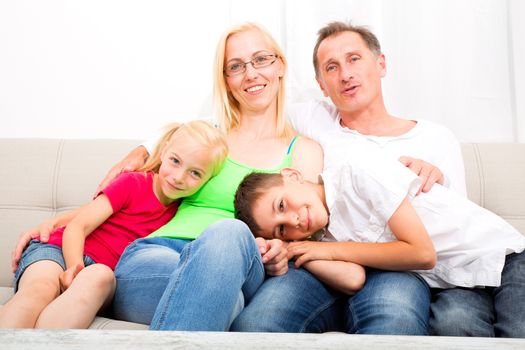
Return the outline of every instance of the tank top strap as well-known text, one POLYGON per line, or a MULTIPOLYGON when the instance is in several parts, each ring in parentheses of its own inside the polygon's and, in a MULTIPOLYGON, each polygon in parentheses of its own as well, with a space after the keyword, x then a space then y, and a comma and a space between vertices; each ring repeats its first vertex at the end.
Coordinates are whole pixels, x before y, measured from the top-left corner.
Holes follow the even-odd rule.
POLYGON ((299 138, 299 136, 295 136, 291 141, 287 150, 286 156, 284 158, 279 168, 281 169, 287 167, 291 167, 293 158, 294 149, 297 142, 296 142, 299 138))
POLYGON ((291 154, 295 146, 297 139, 298 141, 299 136, 294 136, 294 137, 291 141, 287 150, 287 155, 291 154))

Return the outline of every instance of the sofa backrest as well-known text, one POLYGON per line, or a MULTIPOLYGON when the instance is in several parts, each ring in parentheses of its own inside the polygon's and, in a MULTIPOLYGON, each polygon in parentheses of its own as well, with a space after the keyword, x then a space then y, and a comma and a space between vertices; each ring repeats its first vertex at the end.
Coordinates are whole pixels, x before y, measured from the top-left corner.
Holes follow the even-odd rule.
POLYGON ((27 231, 48 218, 86 203, 91 199, 98 185, 109 169, 141 142, 134 140, 110 140, 104 139, 86 140, 38 139, 0 139, 0 241, 0 286, 12 286, 11 253, 21 233, 27 231))
POLYGON ((505 219, 524 235, 525 233, 525 143, 464 143, 462 147, 465 169, 468 195, 469 199, 499 215, 505 219))
MULTIPOLYGON (((0 240, 0 286, 12 286, 11 259, 11 252, 21 233, 57 214, 84 204, 91 199, 97 186, 109 169, 140 142, 133 140, 110 140, 106 139, 86 140, 30 139, 0 139, 0 240)), ((463 149, 467 178, 468 195, 472 200, 502 216, 523 233, 525 232, 525 166, 525 144, 463 144, 463 149)))

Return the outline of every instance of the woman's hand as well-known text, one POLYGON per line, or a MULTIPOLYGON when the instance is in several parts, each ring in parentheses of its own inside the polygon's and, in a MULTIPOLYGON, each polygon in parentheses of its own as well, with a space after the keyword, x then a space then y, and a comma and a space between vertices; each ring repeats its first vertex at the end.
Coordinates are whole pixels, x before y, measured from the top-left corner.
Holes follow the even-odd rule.
POLYGON ((61 292, 63 292, 69 288, 75 278, 82 269, 84 269, 84 265, 80 263, 79 263, 75 265, 74 265, 62 272, 59 276, 60 288, 61 286, 61 292))
POLYGON ((57 219, 56 217, 47 220, 33 228, 21 234, 17 243, 12 253, 12 270, 14 274, 18 266, 19 261, 23 252, 31 240, 36 239, 43 243, 47 243, 49 239, 50 235, 56 227, 57 219))
POLYGON ((121 173, 126 172, 134 171, 138 169, 144 165, 145 161, 149 155, 145 147, 139 146, 133 150, 123 159, 111 168, 105 177, 99 185, 96 191, 95 195, 99 193, 115 178, 121 173))
POLYGON ((400 162, 407 167, 422 179, 422 184, 418 192, 418 194, 422 192, 428 192, 435 183, 444 184, 444 176, 440 169, 433 165, 422 160, 404 156, 399 158, 400 162))
POLYGON ((285 274, 288 270, 287 245, 289 244, 278 239, 266 240, 260 237, 255 239, 262 257, 262 261, 265 267, 266 273, 271 276, 276 276, 285 274))

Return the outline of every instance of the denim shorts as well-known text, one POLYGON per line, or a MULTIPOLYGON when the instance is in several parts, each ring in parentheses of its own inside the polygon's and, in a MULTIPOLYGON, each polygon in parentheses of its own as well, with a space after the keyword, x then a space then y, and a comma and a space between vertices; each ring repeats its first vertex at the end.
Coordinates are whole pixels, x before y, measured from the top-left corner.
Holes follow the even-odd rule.
MULTIPOLYGON (((19 262, 17 269, 14 276, 14 291, 17 292, 19 281, 24 271, 32 264, 39 261, 46 260, 53 261, 60 265, 64 271, 66 265, 63 256, 61 247, 56 246, 52 244, 42 243, 37 240, 32 240, 29 245, 24 251, 19 262)), ((88 266, 96 262, 88 256, 84 256, 84 265, 88 266)))

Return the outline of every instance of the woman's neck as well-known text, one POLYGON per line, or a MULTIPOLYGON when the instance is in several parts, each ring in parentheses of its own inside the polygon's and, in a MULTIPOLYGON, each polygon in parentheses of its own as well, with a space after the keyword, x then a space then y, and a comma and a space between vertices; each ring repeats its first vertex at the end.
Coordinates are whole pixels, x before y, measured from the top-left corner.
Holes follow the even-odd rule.
POLYGON ((277 126, 275 113, 266 113, 260 114, 245 114, 241 116, 241 121, 239 126, 232 130, 230 132, 228 136, 255 141, 273 139, 277 139, 277 126))

